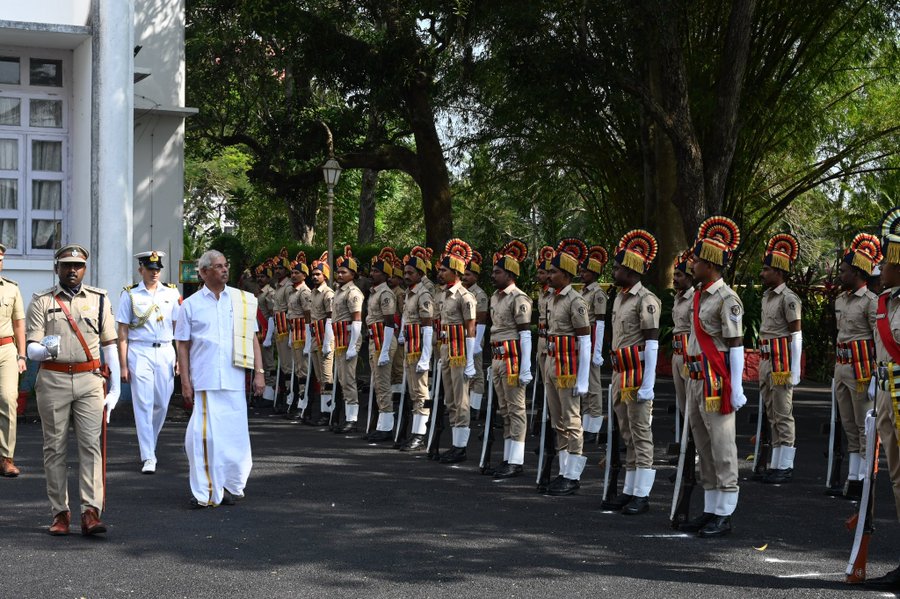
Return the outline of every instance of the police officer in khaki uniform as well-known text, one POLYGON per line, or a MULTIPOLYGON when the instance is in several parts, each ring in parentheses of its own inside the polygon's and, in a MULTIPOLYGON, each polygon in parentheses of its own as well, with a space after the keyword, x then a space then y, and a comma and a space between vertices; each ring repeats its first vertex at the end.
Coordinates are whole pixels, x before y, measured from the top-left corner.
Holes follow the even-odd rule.
POLYGON ((719 537, 731 533, 731 518, 738 501, 738 467, 735 437, 735 412, 746 403, 742 379, 744 364, 743 329, 742 322, 744 310, 739 297, 722 279, 722 272, 739 244, 741 234, 736 224, 726 217, 714 216, 701 223, 693 253, 694 280, 697 284, 693 300, 693 318, 701 327, 692 326, 685 359, 688 366, 690 379, 687 388, 686 414, 699 458, 701 483, 704 489, 704 509, 700 516, 679 525, 679 530, 699 533, 700 537, 719 537))
POLYGON ((273 263, 276 282, 273 298, 273 309, 275 325, 275 342, 279 372, 275 373, 278 378, 277 384, 278 392, 273 405, 273 413, 286 413, 286 398, 293 365, 293 359, 290 335, 290 328, 287 314, 290 297, 294 290, 290 275, 291 267, 286 248, 282 248, 280 254, 272 259, 273 263))
POLYGON ((580 270, 579 275, 584 285, 582 292, 587 306, 592 338, 592 353, 588 392, 582 399, 581 412, 585 443, 596 442, 603 418, 601 367, 604 362, 602 357, 608 296, 599 284, 598 280, 604 266, 608 260, 608 254, 602 246, 596 245, 589 248, 588 255, 580 270))
POLYGON ((490 299, 491 323, 491 375, 497 401, 497 411, 503 421, 504 431, 504 464, 493 473, 496 480, 518 476, 523 472, 525 441, 527 430, 525 388, 532 379, 531 364, 531 321, 532 303, 530 297, 516 286, 516 279, 520 275, 521 265, 527 256, 527 246, 519 240, 513 240, 494 256, 494 264, 491 275, 496 289, 490 299))
POLYGON ((485 391, 485 377, 483 359, 483 351, 484 337, 487 325, 489 306, 489 299, 487 295, 477 282, 482 270, 482 255, 473 249, 472 257, 461 278, 463 286, 476 298, 476 324, 474 365, 476 372, 469 384, 470 409, 474 411, 481 410, 482 402, 485 391))
POLYGON ((331 320, 334 292, 328 284, 330 269, 328 265, 328 252, 324 252, 320 258, 312 263, 311 276, 313 284, 310 297, 309 311, 307 318, 311 328, 311 333, 307 338, 304 354, 311 355, 314 372, 319 383, 320 399, 320 416, 318 420, 310 419, 313 426, 326 426, 329 422, 329 415, 333 410, 333 345, 334 337, 331 320))
POLYGON ((802 350, 801 315, 801 300, 786 284, 792 265, 799 253, 799 243, 791 234, 781 233, 769 239, 760 275, 765 289, 762 299, 762 313, 760 329, 760 350, 759 385, 771 431, 772 447, 771 468, 761 480, 765 483, 786 483, 792 479, 795 450, 795 425, 792 407, 793 386, 800 382, 800 362, 802 350))
POLYGON ((432 293, 425 283, 429 264, 425 258, 420 255, 405 255, 404 275, 407 291, 404 299, 400 338, 398 341, 404 346, 406 375, 412 419, 410 428, 411 434, 407 442, 398 449, 405 452, 414 452, 426 449, 424 438, 430 410, 425 404, 428 399, 428 380, 432 356, 434 331, 433 326, 434 302, 432 293))
MULTIPOLYGON (((295 421, 300 420, 301 406, 308 409, 308 397, 301 397, 302 391, 306 389, 306 382, 308 375, 308 355, 304 355, 303 351, 310 328, 306 316, 310 305, 311 291, 306 282, 309 272, 305 253, 300 251, 292 262, 290 275, 293 291, 289 296, 287 315, 290 332, 290 344, 294 369, 293 383, 291 390, 293 401, 285 417, 290 420, 295 421)), ((304 415, 309 419, 309 412, 304 415)))
MULTIPOLYGON (((25 348, 25 313, 24 304, 16 282, 0 276, 0 476, 16 478, 21 472, 14 462, 16 442, 18 382, 20 374, 26 369, 25 348)), ((0 243, 0 272, 3 269, 6 247, 0 243)))
POLYGON ((536 346, 537 366, 541 374, 541 385, 546 379, 546 373, 544 369, 546 365, 547 349, 547 316, 549 309, 549 303, 554 294, 549 282, 549 271, 551 267, 550 263, 555 252, 551 246, 544 246, 539 250, 536 260, 536 272, 535 279, 539 286, 537 302, 538 314, 538 338, 536 346))
POLYGON ((391 389, 391 372, 394 352, 396 351, 395 327, 395 315, 397 310, 396 297, 387 282, 393 273, 393 261, 395 254, 393 248, 383 248, 377 257, 373 257, 370 273, 374 285, 368 299, 366 322, 370 335, 369 356, 370 370, 372 374, 371 383, 373 387, 378 409, 378 419, 375 431, 366 436, 368 441, 378 442, 391 440, 394 423, 394 412, 391 389))
POLYGON ((35 387, 44 440, 43 452, 48 495, 54 517, 49 532, 54 535, 68 535, 70 522, 67 486, 67 438, 70 416, 74 419, 78 445, 81 507, 81 529, 83 536, 107 532, 99 517, 104 503, 103 458, 101 454, 100 439, 104 409, 108 418, 119 397, 120 371, 115 323, 106 291, 83 284, 88 253, 82 246, 72 244, 59 249, 55 256, 58 285, 35 294, 28 308, 26 329, 28 358, 42 363, 35 387), (110 371, 109 391, 105 397, 100 358, 100 352, 110 371))
MULTIPOLYGON (((398 317, 402 315, 406 292, 403 279, 403 270, 404 266, 402 260, 395 255, 392 264, 392 275, 388 280, 388 284, 395 296, 398 317)), ((404 363, 405 357, 404 346, 399 341, 392 360, 391 379, 391 388, 392 394, 400 394, 402 389, 404 363)), ((397 334, 402 333, 402 328, 397 334)))
POLYGON ((688 249, 676 259, 673 271, 673 286, 675 293, 673 300, 672 315, 673 320, 671 365, 676 399, 676 408, 683 418, 685 414, 686 390, 689 378, 685 366, 685 357, 692 324, 692 318, 694 287, 693 270, 690 258, 692 250, 688 249))
POLYGON ((259 287, 258 300, 258 308, 267 323, 266 336, 261 340, 263 363, 263 367, 266 371, 266 387, 262 397, 267 401, 273 401, 275 397, 274 393, 276 364, 274 354, 275 349, 273 342, 275 338, 274 303, 274 290, 270 284, 273 276, 272 264, 268 260, 256 268, 256 280, 259 287))
POLYGON ((335 344, 335 367, 337 380, 340 385, 345 407, 345 423, 334 427, 334 432, 339 434, 357 432, 357 424, 359 405, 356 377, 356 370, 358 355, 361 345, 362 310, 365 296, 355 283, 359 270, 358 261, 353 257, 350 246, 345 246, 345 253, 336 260, 336 280, 340 286, 333 297, 333 325, 335 344))

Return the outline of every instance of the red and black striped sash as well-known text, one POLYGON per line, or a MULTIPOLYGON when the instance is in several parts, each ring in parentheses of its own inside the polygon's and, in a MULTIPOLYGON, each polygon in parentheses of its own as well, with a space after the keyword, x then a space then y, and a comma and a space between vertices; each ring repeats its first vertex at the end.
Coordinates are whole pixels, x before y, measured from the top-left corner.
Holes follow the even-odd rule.
POLYGON ((577 374, 578 357, 577 352, 577 341, 576 337, 563 335, 548 335, 548 355, 555 358, 555 387, 561 389, 573 388, 575 385, 577 374))
POLYGON ((517 386, 519 383, 520 359, 519 343, 516 339, 496 342, 491 343, 493 360, 503 361, 506 363, 507 383, 510 386, 517 386))
POLYGON ((441 326, 442 336, 441 342, 448 346, 448 353, 449 365, 454 367, 465 366, 466 359, 465 334, 465 326, 462 324, 446 324, 441 326))
POLYGON ((335 340, 335 350, 338 351, 346 350, 349 342, 349 329, 350 321, 340 321, 336 322, 332 322, 332 326, 335 340))
POLYGON ((383 344, 384 336, 384 325, 383 320, 372 324, 368 325, 369 333, 374 345, 375 351, 380 352, 383 344))

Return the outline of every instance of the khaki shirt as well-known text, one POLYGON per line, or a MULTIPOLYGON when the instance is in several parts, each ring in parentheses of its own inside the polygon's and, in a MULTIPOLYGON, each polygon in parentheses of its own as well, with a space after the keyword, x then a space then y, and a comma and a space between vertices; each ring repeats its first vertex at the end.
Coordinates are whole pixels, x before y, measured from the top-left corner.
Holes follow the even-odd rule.
POLYGON ((440 293, 441 299, 440 313, 441 325, 463 324, 467 321, 475 319, 476 311, 476 301, 474 295, 461 284, 458 280, 457 283, 440 293))
POLYGON ((403 319, 408 324, 421 324, 422 319, 432 319, 434 314, 434 302, 432 294, 426 285, 420 283, 408 289, 405 295, 403 307, 403 319))
POLYGON ((615 350, 636 345, 641 345, 645 342, 643 330, 659 329, 660 319, 661 303, 658 297, 639 282, 627 290, 619 290, 614 301, 612 316, 612 345, 611 349, 615 350))
POLYGON ((551 291, 551 298, 548 304, 548 313, 547 318, 549 335, 555 335, 574 336, 576 329, 589 328, 588 310, 584 297, 569 284, 558 293, 551 291))
POLYGON ((788 324, 801 319, 801 302, 798 296, 783 283, 777 287, 764 291, 762 301, 762 315, 759 335, 760 339, 771 339, 785 337, 791 334, 788 324))
POLYGON ((366 319, 366 324, 369 325, 381 322, 386 322, 393 327, 394 321, 394 317, 397 307, 396 296, 386 283, 382 283, 372 289, 368 302, 368 307, 366 319))
POLYGON ((837 343, 872 339, 876 326, 877 296, 868 289, 865 284, 855 291, 845 291, 840 293, 835 300, 835 315, 838 332, 837 343))
POLYGON ((274 298, 275 290, 268 284, 262 288, 258 297, 258 307, 264 318, 268 319, 274 315, 274 298))
MULTIPOLYGON (((697 289, 696 293, 701 293, 700 302, 699 319, 704 331, 712 338, 718 351, 728 351, 729 347, 724 340, 728 338, 738 338, 743 336, 742 320, 744 312, 742 302, 738 296, 721 278, 702 291, 697 289)), ((693 327, 688 344, 688 354, 692 356, 699 356, 702 352, 693 327)))
POLYGON ((0 337, 9 337, 14 335, 12 321, 24 320, 25 316, 24 304, 17 283, 5 278, 0 277, 0 337))
POLYGON ((289 296, 287 312, 288 319, 296 319, 305 318, 305 313, 310 310, 311 298, 311 291, 304 281, 299 286, 295 287, 289 296))
POLYGON ((519 334, 518 325, 531 325, 532 303, 529 296, 512 284, 506 290, 494 292, 490 299, 491 331, 491 342, 509 341, 518 339, 519 334))
POLYGON ((75 333, 69 324, 64 313, 54 298, 58 295, 69 311, 86 342, 92 359, 100 360, 100 344, 117 340, 116 324, 112 313, 109 299, 105 290, 84 285, 72 298, 60 285, 34 294, 28 309, 26 321, 26 342, 40 342, 45 336, 56 335, 60 337, 59 353, 55 361, 62 363, 80 363, 89 361, 75 333), (103 301, 102 319, 100 315, 101 297, 103 301), (102 320, 102 331, 99 325, 102 320))
POLYGON ((326 319, 332 311, 333 305, 334 291, 328 286, 326 280, 318 287, 311 290, 310 303, 310 317, 312 321, 317 321, 326 319))
POLYGON ((400 310, 401 312, 405 301, 406 295, 406 290, 402 286, 398 285, 392 289, 393 294, 394 292, 396 305, 400 310))
POLYGON ((695 291, 694 287, 690 287, 688 290, 678 293, 674 296, 674 300, 672 312, 673 322, 673 334, 689 334, 693 320, 693 299, 695 291))
POLYGON ((294 290, 289 277, 285 277, 278 285, 274 293, 273 306, 274 312, 286 312, 288 309, 289 299, 294 290))
POLYGON ((476 283, 467 289, 475 297, 476 303, 476 313, 487 313, 489 310, 489 299, 486 293, 476 283))
POLYGON ((333 302, 333 310, 332 318, 333 322, 353 321, 353 313, 361 313, 364 301, 364 296, 362 292, 353 281, 342 285, 334 295, 333 302))
POLYGON ((608 296, 596 281, 584 287, 582 293, 588 308, 588 316, 591 327, 593 327, 598 319, 604 319, 607 311, 608 296))
MULTIPOLYGON (((890 298, 887 303, 887 316, 892 334, 894 340, 900 342, 900 296, 900 287, 895 287, 883 291, 881 295, 890 294, 890 298)), ((882 342, 877 325, 874 330, 875 349, 876 359, 877 363, 886 363, 894 361, 882 342)))
POLYGON ((538 306, 538 322, 546 328, 547 316, 548 315, 550 302, 553 296, 553 290, 548 286, 544 286, 539 293, 537 302, 538 306))

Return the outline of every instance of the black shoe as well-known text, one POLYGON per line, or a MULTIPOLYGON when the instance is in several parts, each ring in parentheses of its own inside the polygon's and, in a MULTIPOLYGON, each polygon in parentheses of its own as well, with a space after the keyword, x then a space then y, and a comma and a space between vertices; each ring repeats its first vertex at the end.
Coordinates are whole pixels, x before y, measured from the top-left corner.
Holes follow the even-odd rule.
POLYGON ((357 423, 356 421, 348 421, 340 426, 336 426, 333 430, 334 433, 339 434, 343 434, 354 433, 358 432, 357 423))
POLYGON ((732 533, 731 516, 719 516, 717 515, 700 530, 698 536, 704 538, 715 538, 725 536, 732 533))
POLYGON ((844 496, 848 499, 856 501, 861 499, 864 481, 860 480, 852 480, 848 482, 846 491, 844 496))
POLYGON ((750 478, 750 480, 759 482, 763 482, 765 478, 769 476, 774 470, 768 468, 761 472, 754 471, 750 478))
POLYGON ((548 489, 547 493, 552 496, 565 496, 574 494, 576 490, 580 488, 580 481, 566 478, 562 478, 560 483, 555 486, 551 485, 548 489))
POLYGON ((864 586, 871 589, 890 591, 896 591, 900 590, 900 567, 897 568, 880 577, 870 579, 865 581, 864 586))
POLYGON ((518 464, 513 464, 505 463, 498 468, 493 474, 493 479, 502 479, 511 478, 519 476, 523 473, 523 466, 518 464))
POLYGON ((598 433, 583 433, 583 444, 596 444, 598 440, 598 433))
POLYGON ((774 469, 762 479, 763 484, 780 484, 790 482, 792 479, 793 468, 788 468, 786 469, 774 469))
POLYGON ((189 509, 203 509, 209 506, 202 504, 201 505, 195 497, 191 497, 189 503, 189 509))
POLYGON ((715 514, 704 512, 699 516, 691 520, 678 524, 677 530, 684 532, 698 532, 716 518, 715 514))
POLYGON ((463 462, 467 460, 466 448, 458 448, 454 446, 451 450, 441 455, 439 462, 443 464, 450 464, 463 462))
POLYGON ((425 450, 425 442, 424 435, 418 434, 412 434, 408 441, 400 448, 400 452, 420 452, 425 450))
POLYGON ((392 431, 379 431, 375 431, 370 433, 366 436, 366 440, 370 442, 380 442, 392 440, 393 436, 392 431))
POLYGON ((320 427, 324 426, 328 426, 330 422, 330 418, 328 414, 322 414, 318 420, 314 422, 313 426, 320 427))
POLYGON ((538 492, 545 493, 549 492, 550 488, 558 487, 561 483, 564 478, 561 474, 556 477, 548 482, 543 482, 538 484, 538 492))
POLYGON ((645 513, 649 511, 649 497, 633 497, 629 503, 628 503, 622 508, 621 513, 625 515, 637 515, 645 513))
POLYGON ((824 492, 825 495, 835 497, 844 496, 845 492, 844 491, 844 486, 840 484, 836 484, 826 488, 824 492))
POLYGON ((633 495, 625 494, 621 494, 611 499, 603 501, 601 505, 601 510, 606 511, 620 511, 635 498, 633 495))

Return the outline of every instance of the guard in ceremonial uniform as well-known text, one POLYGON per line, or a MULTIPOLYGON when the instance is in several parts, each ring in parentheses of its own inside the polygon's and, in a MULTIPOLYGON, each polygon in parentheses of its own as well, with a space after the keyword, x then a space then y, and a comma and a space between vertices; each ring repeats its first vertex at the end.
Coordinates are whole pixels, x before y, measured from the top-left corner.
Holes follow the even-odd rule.
POLYGON ((832 495, 843 495, 851 499, 861 499, 862 483, 866 475, 865 464, 866 454, 865 417, 872 404, 868 396, 867 390, 873 375, 875 363, 874 334, 876 326, 877 296, 868 289, 867 282, 875 265, 881 261, 882 255, 879 239, 873 235, 860 233, 852 241, 839 267, 839 277, 841 291, 835 300, 835 316, 837 328, 836 361, 834 372, 834 392, 843 428, 847 438, 849 459, 847 485, 837 485, 825 492, 832 495))
POLYGON ((290 276, 291 267, 286 248, 282 248, 278 256, 273 258, 275 277, 277 281, 273 297, 273 307, 275 326, 275 337, 278 366, 279 367, 277 387, 278 393, 274 400, 273 411, 277 414, 286 412, 286 399, 291 373, 293 369, 293 356, 290 335, 290 328, 287 314, 290 297, 294 290, 290 276))
POLYGON ((370 272, 374 286, 369 295, 366 320, 370 338, 369 359, 372 376, 370 384, 374 385, 374 392, 378 410, 378 419, 375 431, 366 436, 368 441, 378 442, 391 440, 394 423, 394 412, 391 388, 391 374, 393 358, 397 345, 395 337, 395 315, 397 311, 396 297, 388 284, 388 280, 393 274, 393 263, 395 256, 393 248, 385 247, 372 261, 370 272))
POLYGON ((525 441, 527 427, 525 390, 533 376, 531 370, 531 319, 532 303, 530 297, 516 286, 516 279, 520 274, 521 264, 527 257, 527 246, 519 240, 513 240, 494 255, 492 277, 496 290, 490 300, 491 322, 491 375, 497 402, 497 411, 503 421, 504 431, 504 464, 493 473, 496 480, 518 476, 523 472, 525 441))
POLYGON ((345 408, 345 421, 343 425, 334 427, 335 433, 348 433, 357 432, 357 422, 359 406, 356 378, 356 370, 358 354, 362 343, 361 332, 364 295, 355 283, 359 270, 358 261, 353 257, 350 246, 345 246, 344 255, 339 257, 336 262, 336 279, 340 286, 335 293, 333 300, 333 322, 336 362, 336 376, 341 387, 345 408))
POLYGON ((78 447, 82 535, 106 533, 106 526, 100 519, 105 493, 103 475, 104 467, 100 441, 104 409, 108 418, 119 398, 120 370, 116 341, 116 328, 106 291, 83 284, 88 253, 83 247, 73 244, 59 249, 55 255, 55 270, 59 278, 58 285, 35 294, 27 310, 26 329, 28 358, 41 363, 35 389, 44 438, 43 452, 48 494, 54 518, 48 532, 53 535, 69 534, 70 518, 67 483, 67 438, 70 420, 74 420, 78 447), (104 380, 101 374, 100 351, 110 374, 108 393, 104 396, 104 380))
POLYGON ((598 280, 604 266, 608 261, 608 253, 602 246, 596 245, 589 248, 588 255, 580 270, 580 277, 585 286, 582 291, 588 308, 588 314, 591 330, 592 344, 591 363, 588 394, 582 398, 581 413, 585 442, 596 442, 603 420, 603 403, 601 369, 604 362, 602 357, 608 296, 599 284, 598 280))
MULTIPOLYGON (((388 280, 388 284, 395 296, 395 300, 397 308, 396 319, 395 323, 398 328, 398 336, 403 330, 399 328, 401 323, 400 319, 405 301, 406 291, 404 286, 403 275, 404 264, 400 258, 395 255, 392 265, 392 275, 388 280)), ((405 354, 403 345, 398 342, 392 361, 391 378, 391 388, 392 394, 400 394, 402 389, 405 354)))
POLYGON ((545 370, 547 353, 547 315, 549 311, 549 304, 554 294, 549 282, 549 273, 551 266, 551 261, 556 252, 549 246, 542 246, 536 257, 536 281, 539 286, 537 302, 538 314, 538 337, 536 350, 537 366, 541 372, 541 385, 546 381, 546 374, 545 370))
POLYGON ((334 335, 331 321, 334 292, 328 285, 330 270, 328 264, 328 253, 324 252, 319 260, 312 262, 311 277, 313 286, 311 291, 308 318, 311 328, 311 334, 307 338, 304 354, 311 355, 315 374, 320 386, 320 419, 311 421, 314 426, 326 426, 329 422, 329 415, 333 410, 333 349, 334 335))
POLYGON ((704 489, 704 510, 700 516, 679 525, 679 530, 699 533, 700 537, 718 537, 730 534, 732 528, 731 517, 738 503, 738 467, 735 434, 735 412, 746 403, 742 378, 744 363, 743 330, 742 322, 744 311, 739 296, 720 278, 740 240, 740 233, 736 224, 726 217, 714 216, 701 223, 693 253, 693 273, 697 285, 693 299, 693 322, 685 359, 689 372, 686 412, 699 459, 701 483, 704 489))
POLYGON ((174 284, 164 285, 159 281, 165 253, 160 251, 147 251, 135 255, 139 262, 138 270, 142 280, 138 284, 126 286, 120 296, 116 319, 118 326, 119 360, 127 367, 122 369, 122 380, 131 386, 133 409, 142 465, 142 473, 155 474, 157 464, 156 443, 167 414, 169 402, 174 388, 175 350, 172 340, 182 298, 174 284))
POLYGON ((793 386, 800 382, 800 362, 802 350, 801 315, 801 302, 798 296, 786 286, 786 281, 799 252, 799 244, 795 237, 785 232, 774 236, 768 242, 760 276, 766 289, 763 294, 760 333, 760 351, 759 384, 771 430, 772 448, 771 468, 761 480, 765 483, 785 483, 792 479, 795 450, 795 425, 792 407, 793 386))
POLYGON ((445 287, 437 293, 441 296, 440 315, 440 338, 441 376, 448 415, 452 433, 452 447, 440 455, 440 463, 457 463, 467 460, 466 450, 470 432, 469 382, 475 375, 475 335, 476 301, 474 295, 465 288, 460 280, 472 255, 471 246, 459 239, 451 239, 447 243, 437 272, 445 287))
POLYGON ((434 300, 428 285, 423 282, 427 280, 426 274, 430 267, 423 253, 412 253, 404 257, 404 279, 407 289, 404 299, 399 342, 404 347, 406 376, 412 420, 410 428, 411 434, 407 442, 398 449, 405 452, 421 451, 426 449, 424 437, 430 410, 426 405, 428 398, 428 379, 432 355, 434 330, 433 326, 434 300))
POLYGON ((658 340, 661 305, 659 298, 641 284, 641 280, 657 255, 658 247, 655 237, 647 231, 637 229, 626 233, 620 241, 616 252, 612 277, 619 290, 613 303, 611 355, 614 373, 612 384, 613 406, 617 416, 622 439, 626 446, 626 472, 623 494, 604 507, 620 507, 624 515, 638 515, 649 511, 649 495, 657 474, 653 468, 653 442, 651 426, 658 351, 658 340))
MULTIPOLYGON (((0 276, 0 476, 16 478, 21 472, 14 462, 17 428, 17 404, 19 375, 26 369, 25 348, 25 313, 24 304, 17 283, 0 276)), ((0 271, 2 271, 6 247, 0 243, 0 271)))
POLYGON ((683 416, 686 412, 686 390, 689 378, 685 366, 685 357, 692 324, 693 298, 695 292, 691 256, 691 250, 686 250, 675 262, 673 277, 673 285, 675 292, 672 311, 673 324, 672 339, 672 354, 671 361, 677 408, 683 416))
POLYGON ((270 284, 273 276, 273 268, 268 260, 256 268, 256 280, 260 289, 257 296, 258 308, 267 324, 266 334, 261 342, 262 348, 263 367, 266 371, 265 377, 266 381, 266 387, 263 394, 263 399, 267 401, 274 401, 275 371, 276 366, 273 341, 275 337, 274 304, 274 295, 275 291, 270 284))
POLYGON ((551 423, 556 432, 559 475, 547 486, 547 493, 556 496, 573 494, 580 486, 580 477, 588 459, 583 454, 583 434, 580 409, 582 396, 589 392, 590 328, 587 306, 582 295, 572 288, 571 283, 587 256, 587 246, 579 239, 564 239, 558 245, 550 264, 548 280, 553 290, 547 313, 548 337, 544 385, 551 423))
POLYGON ((484 337, 487 326, 489 299, 487 295, 477 282, 482 270, 482 255, 473 249, 472 257, 461 278, 463 286, 476 298, 476 329, 474 354, 475 376, 470 380, 469 389, 470 408, 474 411, 481 409, 482 401, 485 391, 485 377, 483 359, 483 351, 484 337))
MULTIPOLYGON (((307 402, 304 406, 308 406, 308 398, 301 396, 306 387, 309 357, 302 352, 311 329, 307 320, 311 299, 311 291, 306 282, 309 272, 305 252, 299 251, 291 265, 291 281, 294 291, 289 295, 287 316, 290 332, 291 351, 293 355, 294 371, 293 384, 291 390, 293 402, 286 416, 289 420, 299 420, 301 402, 307 402)), ((305 417, 309 420, 308 411, 305 417)))

